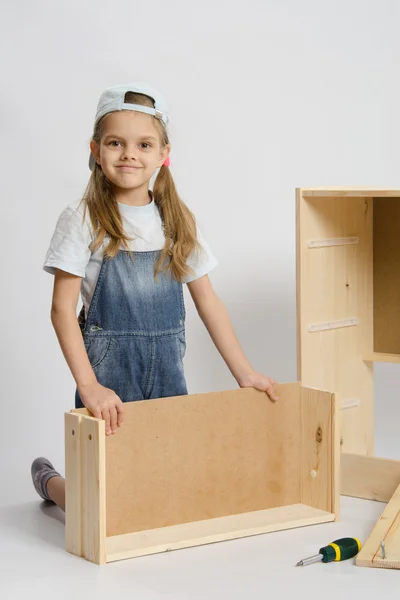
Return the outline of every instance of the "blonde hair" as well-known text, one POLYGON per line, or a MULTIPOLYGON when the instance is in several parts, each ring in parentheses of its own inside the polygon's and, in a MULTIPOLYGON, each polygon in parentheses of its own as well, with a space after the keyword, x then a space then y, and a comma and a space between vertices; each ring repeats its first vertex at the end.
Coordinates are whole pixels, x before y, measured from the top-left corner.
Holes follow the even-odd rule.
MULTIPOLYGON (((169 167, 162 166, 155 181, 153 189, 153 199, 159 210, 165 233, 165 244, 155 268, 155 276, 166 269, 181 283, 192 270, 186 262, 191 253, 199 249, 196 227, 195 217, 183 201, 179 197, 169 167)), ((109 242, 104 252, 104 258, 114 258, 122 246, 129 251, 129 242, 133 239, 128 237, 124 231, 122 219, 111 183, 104 174, 100 166, 96 162, 82 200, 84 208, 84 220, 88 209, 94 235, 94 239, 89 249, 93 252, 97 250, 108 236, 109 242)), ((124 102, 154 107, 154 102, 150 97, 132 92, 127 92, 124 102)), ((162 121, 153 117, 155 125, 159 133, 162 146, 168 145, 169 141, 167 132, 162 121)), ((100 145, 102 129, 102 118, 95 126, 92 138, 96 143, 100 145)))

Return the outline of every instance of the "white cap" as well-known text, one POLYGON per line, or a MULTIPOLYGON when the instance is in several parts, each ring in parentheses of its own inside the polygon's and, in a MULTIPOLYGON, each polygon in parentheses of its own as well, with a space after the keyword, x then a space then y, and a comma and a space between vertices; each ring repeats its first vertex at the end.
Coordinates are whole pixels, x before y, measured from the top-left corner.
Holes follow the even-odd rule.
MULTIPOLYGON (((160 93, 146 83, 134 83, 132 84, 120 85, 108 88, 100 96, 97 108, 94 126, 105 115, 112 112, 124 110, 133 110, 145 113, 151 115, 160 120, 167 126, 169 121, 167 105, 164 99, 160 93), (132 92, 148 96, 154 100, 154 108, 130 103, 125 103, 125 96, 127 92, 132 92)), ((95 163, 94 155, 90 152, 89 164, 89 168, 93 170, 95 163)))

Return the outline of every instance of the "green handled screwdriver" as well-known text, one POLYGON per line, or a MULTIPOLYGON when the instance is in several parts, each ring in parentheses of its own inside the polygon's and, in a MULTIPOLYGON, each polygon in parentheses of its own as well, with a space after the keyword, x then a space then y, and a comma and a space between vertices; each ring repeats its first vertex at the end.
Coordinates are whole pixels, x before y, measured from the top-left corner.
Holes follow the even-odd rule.
POLYGON ((361 549, 361 544, 359 540, 355 538, 342 538, 335 541, 324 547, 319 550, 319 554, 304 559, 298 562, 295 566, 305 566, 313 563, 320 562, 328 563, 328 562, 345 560, 356 556, 361 549))

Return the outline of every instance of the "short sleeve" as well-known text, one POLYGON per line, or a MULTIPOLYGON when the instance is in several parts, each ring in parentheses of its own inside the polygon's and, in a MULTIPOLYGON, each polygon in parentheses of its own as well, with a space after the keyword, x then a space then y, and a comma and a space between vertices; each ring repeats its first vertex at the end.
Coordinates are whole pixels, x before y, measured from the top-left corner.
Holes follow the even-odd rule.
POLYGON ((86 267, 90 259, 91 253, 89 247, 92 241, 91 231, 88 222, 83 220, 83 213, 78 205, 69 205, 62 212, 58 219, 46 256, 43 268, 46 272, 54 275, 56 268, 81 277, 85 278, 86 267))
POLYGON ((187 258, 187 265, 193 269, 193 272, 189 273, 184 280, 186 284, 196 280, 212 271, 218 264, 218 262, 201 232, 197 228, 197 237, 200 247, 187 258))

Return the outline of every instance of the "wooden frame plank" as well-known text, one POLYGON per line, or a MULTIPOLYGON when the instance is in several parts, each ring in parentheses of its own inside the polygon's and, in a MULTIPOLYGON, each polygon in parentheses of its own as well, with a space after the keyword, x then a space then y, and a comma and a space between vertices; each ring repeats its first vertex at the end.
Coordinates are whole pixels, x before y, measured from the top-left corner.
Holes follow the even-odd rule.
POLYGON ((304 197, 317 197, 321 198, 338 197, 388 197, 386 198, 395 197, 400 197, 400 190, 396 189, 360 187, 336 187, 322 187, 320 188, 305 188, 301 190, 304 197))
POLYGON ((301 502, 309 506, 329 511, 339 517, 339 506, 338 471, 340 444, 338 422, 338 403, 334 395, 328 392, 302 387, 301 392, 302 461, 301 490, 301 502))
POLYGON ((66 495, 65 517, 66 537, 66 550, 71 553, 79 556, 83 556, 82 525, 82 488, 81 457, 81 427, 82 415, 69 413, 66 413, 64 417, 65 437, 65 475, 66 483, 65 487, 66 495))
POLYGON ((381 458, 347 454, 343 453, 341 456, 341 494, 348 496, 383 502, 389 502, 395 491, 400 484, 400 461, 381 458))
POLYGON ((107 538, 107 562, 191 547, 235 539, 282 530, 335 521, 335 515, 305 505, 297 504, 243 514, 235 515, 169 527, 110 537, 107 538))
POLYGON ((395 354, 391 354, 381 353, 373 352, 375 353, 367 353, 364 357, 364 361, 375 362, 384 362, 398 364, 400 363, 400 355, 395 354))
POLYGON ((88 560, 100 564, 106 564, 106 550, 105 546, 106 536, 106 505, 105 482, 105 421, 85 416, 81 423, 82 474, 83 546, 83 555, 88 560))
POLYGON ((340 428, 341 412, 343 403, 341 403, 338 394, 332 394, 331 408, 332 420, 332 445, 331 449, 332 489, 331 512, 335 514, 335 519, 337 522, 340 518, 340 491, 341 469, 341 441, 340 428))
POLYGON ((376 524, 371 534, 358 555, 355 562, 356 566, 385 568, 392 569, 400 569, 400 487, 399 485, 393 496, 386 507, 382 515, 376 524), (381 547, 383 542, 384 548, 381 547))
POLYGON ((300 188, 296 188, 296 348, 297 370, 297 378, 304 385, 302 379, 303 371, 302 348, 302 333, 301 329, 302 325, 303 303, 302 285, 303 263, 302 256, 304 240, 301 233, 303 229, 303 212, 302 208, 303 200, 302 190, 300 188))

